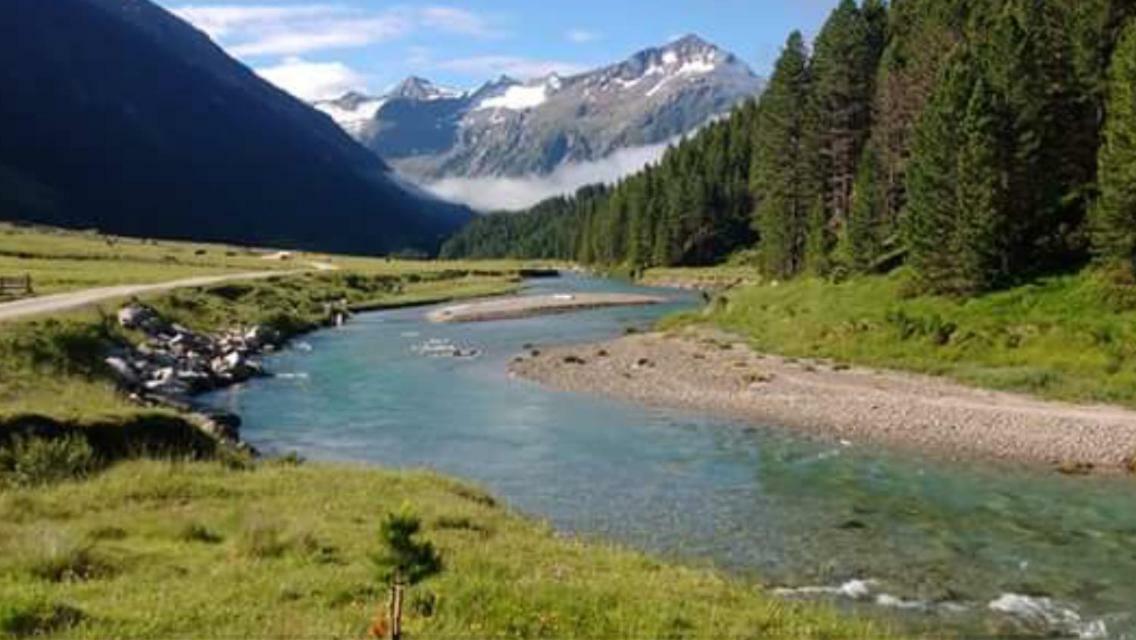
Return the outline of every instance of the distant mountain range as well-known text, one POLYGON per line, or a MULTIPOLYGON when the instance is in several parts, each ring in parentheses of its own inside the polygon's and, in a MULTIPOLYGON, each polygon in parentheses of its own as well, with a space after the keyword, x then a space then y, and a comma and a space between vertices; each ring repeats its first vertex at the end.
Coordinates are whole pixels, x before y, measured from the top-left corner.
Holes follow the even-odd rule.
POLYGON ((661 143, 692 130, 760 92, 763 83, 741 59, 695 36, 688 36, 661 47, 646 49, 617 64, 570 77, 551 75, 524 83, 505 76, 469 92, 446 89, 412 76, 386 95, 370 96, 355 93, 315 104, 358 140, 416 181, 426 182, 454 176, 462 178, 545 175, 566 164, 596 161, 623 149, 661 143))
POLYGON ((404 188, 386 164, 313 109, 271 85, 221 51, 206 36, 147 0, 6 0, 0 32, 0 217, 141 236, 186 238, 341 251, 376 253, 411 248, 429 251, 472 215, 470 211, 404 188))

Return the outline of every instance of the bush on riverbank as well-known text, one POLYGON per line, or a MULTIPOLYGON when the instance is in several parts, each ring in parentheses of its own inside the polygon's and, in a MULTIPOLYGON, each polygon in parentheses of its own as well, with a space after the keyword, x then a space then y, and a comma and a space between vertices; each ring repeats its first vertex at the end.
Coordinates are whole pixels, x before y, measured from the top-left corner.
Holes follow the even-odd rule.
POLYGON ((0 604, 0 634, 74 638, 211 636, 224 637, 361 637, 387 596, 373 565, 382 515, 410 503, 424 525, 420 537, 434 545, 445 560, 444 570, 408 590, 405 626, 410 637, 705 638, 741 637, 880 638, 881 629, 818 607, 785 602, 711 572, 669 566, 633 552, 556 536, 547 527, 519 518, 476 489, 430 474, 267 463, 239 472, 217 464, 137 461, 119 464, 86 481, 27 490, 0 492, 0 604), (36 567, 65 567, 58 581, 36 567))
POLYGON ((739 288, 725 292, 725 302, 716 305, 704 315, 693 313, 670 319, 666 323, 708 322, 747 337, 757 350, 797 357, 821 357, 844 362, 944 375, 979 387, 1032 393, 1050 398, 1087 402, 1107 402, 1136 406, 1136 309, 1115 295, 1116 290, 1103 275, 1093 272, 1044 278, 1012 289, 962 300, 946 297, 909 295, 903 271, 889 276, 857 278, 840 284, 811 278, 739 288))

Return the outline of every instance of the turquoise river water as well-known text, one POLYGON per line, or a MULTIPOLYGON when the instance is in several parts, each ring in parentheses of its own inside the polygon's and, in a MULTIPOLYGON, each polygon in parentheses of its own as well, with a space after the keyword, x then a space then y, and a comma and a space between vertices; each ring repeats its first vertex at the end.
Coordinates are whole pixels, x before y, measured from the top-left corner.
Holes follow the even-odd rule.
MULTIPOLYGON (((1136 638, 1136 482, 1123 478, 1066 478, 1047 471, 946 462, 884 452, 854 443, 835 444, 811 440, 771 425, 749 425, 594 397, 556 392, 507 376, 507 364, 527 343, 562 344, 615 337, 629 326, 646 327, 666 313, 695 305, 698 296, 664 289, 670 304, 465 325, 437 325, 426 322, 424 308, 362 314, 342 328, 314 334, 267 361, 278 376, 214 394, 205 401, 241 414, 244 436, 263 451, 296 451, 311 459, 366 462, 395 467, 426 467, 480 483, 526 514, 547 520, 564 532, 616 541, 691 564, 710 564, 766 585, 784 598, 826 600, 863 614, 884 616, 925 629, 949 629, 967 635, 1037 635, 1090 638, 1136 638), (437 357, 432 348, 448 344, 481 352, 474 358, 437 357)), ((572 276, 529 283, 525 291, 652 291, 616 281, 572 276)))

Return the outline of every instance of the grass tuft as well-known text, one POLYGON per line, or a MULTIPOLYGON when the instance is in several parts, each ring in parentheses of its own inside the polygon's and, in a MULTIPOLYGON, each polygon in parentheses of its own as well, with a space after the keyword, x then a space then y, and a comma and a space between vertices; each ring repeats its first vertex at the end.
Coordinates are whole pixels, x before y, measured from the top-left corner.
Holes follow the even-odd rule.
POLYGON ((276 559, 282 557, 292 547, 292 543, 286 536, 284 527, 277 521, 266 519, 261 516, 253 516, 244 523, 236 539, 236 549, 238 554, 243 557, 256 560, 276 559))
POLYGON ((5 602, 0 600, 0 634, 16 638, 40 637, 65 631, 79 624, 85 617, 82 611, 70 605, 36 598, 5 602))
POLYGON ((0 444, 0 487, 17 488, 32 487, 67 480, 79 480, 87 477, 102 465, 94 450, 85 438, 75 433, 61 438, 42 438, 13 436, 7 444, 0 444))
POLYGON ((185 525, 177 534, 177 539, 182 542, 199 543, 212 545, 221 543, 225 538, 206 526, 199 523, 193 522, 185 525))
POLYGON ((112 577, 120 571, 118 565, 104 554, 98 551, 93 543, 75 540, 66 535, 53 532, 42 536, 32 543, 28 544, 18 562, 22 563, 26 573, 40 580, 54 583, 75 582, 82 582, 112 577))

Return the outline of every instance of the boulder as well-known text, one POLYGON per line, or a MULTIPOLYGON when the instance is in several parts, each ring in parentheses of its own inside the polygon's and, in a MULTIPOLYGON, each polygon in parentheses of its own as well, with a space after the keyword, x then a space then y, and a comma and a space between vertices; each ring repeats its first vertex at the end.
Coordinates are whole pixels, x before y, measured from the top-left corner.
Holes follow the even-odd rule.
POLYGON ((134 369, 124 358, 116 356, 105 357, 104 362, 114 373, 121 383, 132 387, 138 385, 140 381, 137 373, 134 369))

